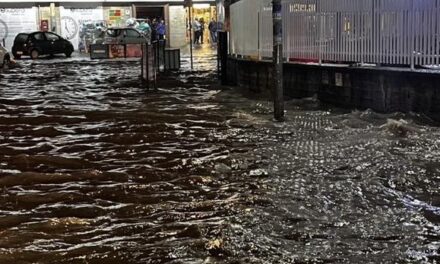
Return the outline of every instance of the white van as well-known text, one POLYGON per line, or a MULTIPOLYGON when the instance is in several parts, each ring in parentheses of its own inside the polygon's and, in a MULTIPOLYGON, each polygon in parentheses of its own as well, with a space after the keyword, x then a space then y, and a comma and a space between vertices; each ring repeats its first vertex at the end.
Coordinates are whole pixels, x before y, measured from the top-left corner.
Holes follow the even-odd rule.
POLYGON ((9 65, 10 61, 10 55, 5 47, 4 48, 0 40, 0 66, 3 68, 8 65, 9 65))

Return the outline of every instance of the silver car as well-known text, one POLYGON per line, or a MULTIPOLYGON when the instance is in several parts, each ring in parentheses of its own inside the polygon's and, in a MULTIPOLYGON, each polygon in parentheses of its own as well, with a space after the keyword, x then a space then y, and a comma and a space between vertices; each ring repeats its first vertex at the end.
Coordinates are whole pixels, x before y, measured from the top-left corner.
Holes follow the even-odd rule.
POLYGON ((141 33, 137 30, 133 28, 108 28, 106 32, 105 41, 104 39, 104 44, 140 44, 147 43, 148 41, 146 37, 141 33))

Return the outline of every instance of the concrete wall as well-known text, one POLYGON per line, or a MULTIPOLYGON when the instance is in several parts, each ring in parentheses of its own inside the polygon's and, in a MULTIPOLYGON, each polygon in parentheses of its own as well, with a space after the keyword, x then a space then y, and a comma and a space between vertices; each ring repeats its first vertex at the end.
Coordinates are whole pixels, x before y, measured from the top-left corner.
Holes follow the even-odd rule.
MULTIPOLYGON (((312 96, 316 94, 321 101, 343 107, 363 109, 370 108, 379 112, 417 112, 424 113, 440 121, 440 72, 421 70, 412 71, 405 68, 391 68, 377 67, 371 68, 311 65, 289 63, 284 65, 284 83, 285 95, 294 98, 300 98, 312 96)), ((228 81, 232 84, 239 85, 255 92, 271 91, 271 77, 270 62, 257 62, 230 58, 228 62, 228 81)))

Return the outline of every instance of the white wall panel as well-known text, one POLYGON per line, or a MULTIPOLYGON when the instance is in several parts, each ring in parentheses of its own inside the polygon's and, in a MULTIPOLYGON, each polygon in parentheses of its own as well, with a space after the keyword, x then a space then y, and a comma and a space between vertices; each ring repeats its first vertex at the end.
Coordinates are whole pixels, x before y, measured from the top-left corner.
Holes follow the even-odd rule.
POLYGON ((29 8, 0 8, 0 42, 5 37, 6 46, 9 50, 12 48, 14 39, 18 33, 36 31, 38 22, 37 21, 37 7, 33 7, 29 8))
MULTIPOLYGON (((390 65, 417 65, 440 64, 440 0, 283 0, 283 19, 284 55, 286 59, 300 61, 356 62, 365 63, 374 63, 390 65)), ((231 6, 231 50, 233 54, 248 56, 270 57, 272 52, 272 24, 270 0, 243 0, 231 6), (258 25, 257 32, 254 25, 258 25)))

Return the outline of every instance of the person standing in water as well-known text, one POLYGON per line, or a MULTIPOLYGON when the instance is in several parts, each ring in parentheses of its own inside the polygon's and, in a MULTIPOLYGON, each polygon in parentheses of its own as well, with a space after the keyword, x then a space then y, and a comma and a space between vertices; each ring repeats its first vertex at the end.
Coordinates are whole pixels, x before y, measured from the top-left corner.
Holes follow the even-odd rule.
POLYGON ((161 20, 158 24, 156 29, 158 37, 159 40, 163 40, 165 39, 166 31, 166 26, 164 20, 161 20))
POLYGON ((208 26, 209 32, 210 32, 211 42, 213 45, 217 43, 217 21, 216 23, 215 18, 212 18, 212 19, 208 26))
POLYGON ((193 21, 194 38, 194 44, 199 44, 199 40, 200 36, 201 25, 198 19, 199 18, 195 18, 194 23, 193 21))
POLYGON ((204 44, 204 38, 205 22, 203 17, 201 18, 200 19, 200 33, 199 37, 200 41, 198 41, 202 44, 204 44))

